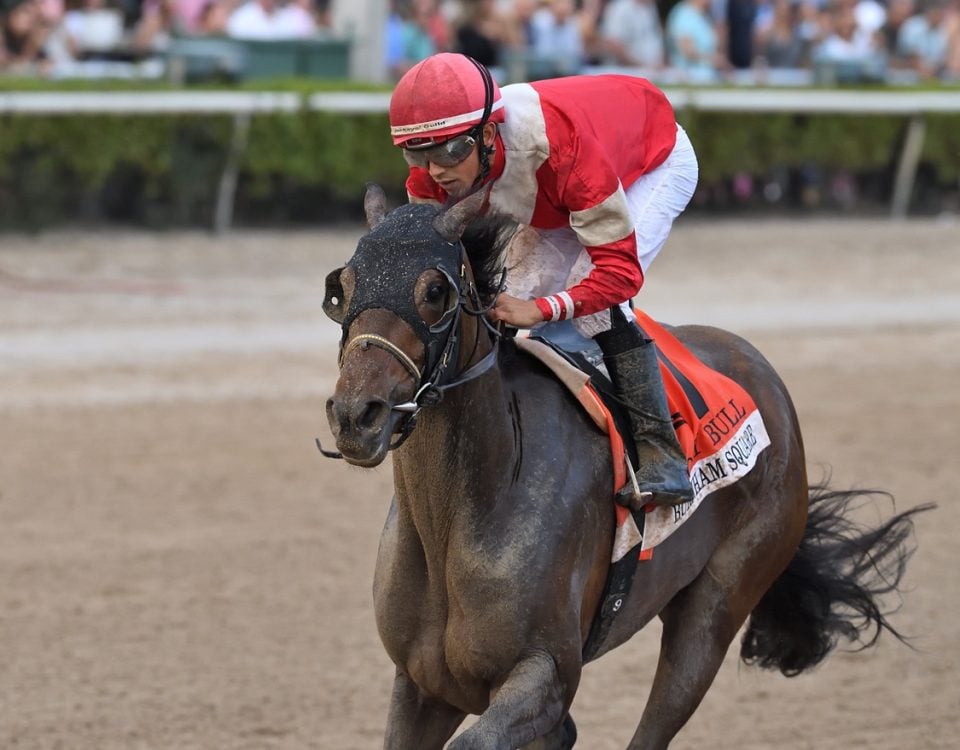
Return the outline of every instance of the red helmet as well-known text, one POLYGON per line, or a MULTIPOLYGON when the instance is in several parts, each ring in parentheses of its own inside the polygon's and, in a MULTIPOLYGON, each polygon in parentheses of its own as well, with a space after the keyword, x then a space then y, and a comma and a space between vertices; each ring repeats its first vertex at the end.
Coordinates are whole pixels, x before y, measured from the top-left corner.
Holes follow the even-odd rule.
POLYGON ((439 53, 425 59, 408 70, 399 81, 391 97, 389 113, 393 143, 398 146, 409 145, 424 146, 442 142, 487 121, 504 122, 503 102, 499 88, 484 67, 465 55, 453 53, 439 53))

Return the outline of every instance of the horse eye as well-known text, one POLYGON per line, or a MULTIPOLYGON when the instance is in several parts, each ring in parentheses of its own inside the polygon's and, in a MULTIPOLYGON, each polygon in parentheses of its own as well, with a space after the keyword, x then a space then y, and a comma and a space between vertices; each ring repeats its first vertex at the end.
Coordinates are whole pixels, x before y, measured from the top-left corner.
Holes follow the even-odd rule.
POLYGON ((436 283, 429 286, 426 292, 426 301, 429 303, 434 304, 439 302, 445 298, 445 289, 442 284, 436 283))

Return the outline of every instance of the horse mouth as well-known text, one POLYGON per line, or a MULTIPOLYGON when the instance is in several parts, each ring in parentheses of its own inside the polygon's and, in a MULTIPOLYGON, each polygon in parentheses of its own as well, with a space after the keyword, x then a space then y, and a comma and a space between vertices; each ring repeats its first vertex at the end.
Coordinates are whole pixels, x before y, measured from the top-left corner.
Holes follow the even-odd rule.
POLYGON ((390 449, 391 443, 400 421, 405 416, 402 412, 390 411, 378 425, 361 428, 353 425, 349 427, 341 426, 337 428, 331 425, 337 448, 345 461, 349 464, 363 468, 373 468, 380 465, 385 459, 390 449))
POLYGON ((389 440, 384 440, 381 444, 371 451, 364 446, 359 447, 352 443, 345 443, 341 444, 338 440, 337 446, 344 460, 349 464, 363 468, 374 468, 380 465, 386 457, 389 447, 389 440))

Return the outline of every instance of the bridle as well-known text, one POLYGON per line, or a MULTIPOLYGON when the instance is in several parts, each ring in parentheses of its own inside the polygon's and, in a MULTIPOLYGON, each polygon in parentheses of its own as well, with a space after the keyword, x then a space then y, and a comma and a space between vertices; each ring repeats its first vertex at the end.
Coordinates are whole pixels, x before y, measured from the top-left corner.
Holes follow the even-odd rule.
MULTIPOLYGON (((447 391, 478 378, 494 367, 498 356, 500 330, 488 321, 486 315, 494 306, 504 286, 506 270, 502 272, 493 297, 487 305, 483 305, 479 291, 468 269, 465 250, 462 243, 458 242, 460 259, 458 279, 442 268, 436 269, 446 277, 451 289, 456 292, 456 298, 437 322, 426 328, 431 339, 423 341, 427 359, 422 370, 418 368, 412 357, 387 338, 376 334, 359 334, 347 340, 348 330, 352 319, 343 320, 339 360, 341 370, 346 357, 356 350, 366 351, 371 345, 390 354, 403 366, 414 382, 414 395, 409 401, 393 405, 391 409, 404 415, 393 431, 397 438, 389 445, 389 450, 394 450, 404 443, 415 427, 417 417, 422 408, 439 404, 447 391), (490 351, 480 360, 458 372, 452 370, 451 365, 459 360, 461 341, 460 321, 462 313, 476 317, 484 326, 477 326, 471 354, 467 361, 472 360, 480 342, 481 331, 486 330, 491 337, 492 345, 490 351)), ((339 452, 325 450, 317 439, 317 447, 324 456, 331 458, 344 458, 339 452)))

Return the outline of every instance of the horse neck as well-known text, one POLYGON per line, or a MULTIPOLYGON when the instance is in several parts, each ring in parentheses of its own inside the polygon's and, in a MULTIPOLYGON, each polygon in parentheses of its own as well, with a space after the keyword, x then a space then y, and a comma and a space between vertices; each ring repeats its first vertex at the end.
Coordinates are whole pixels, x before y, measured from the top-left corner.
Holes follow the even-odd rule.
MULTIPOLYGON (((398 511, 411 521, 426 546, 430 540, 443 547, 450 535, 458 530, 467 532, 478 511, 491 511, 512 473, 517 435, 507 402, 508 394, 498 366, 494 367, 484 375, 448 390, 440 403, 423 409, 418 416, 418 423, 407 441, 394 455, 393 462, 398 511)), ((471 325, 480 325, 473 318, 461 323, 461 341, 470 342, 461 349, 460 371, 483 357, 491 349, 486 336, 482 336, 482 345, 473 351, 474 331, 471 325)))

